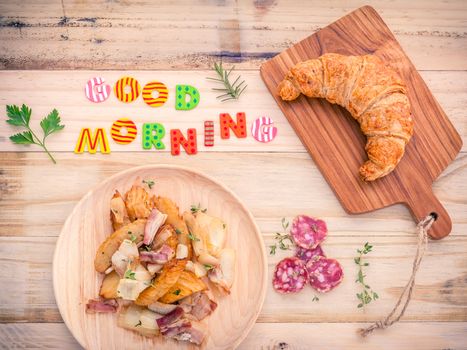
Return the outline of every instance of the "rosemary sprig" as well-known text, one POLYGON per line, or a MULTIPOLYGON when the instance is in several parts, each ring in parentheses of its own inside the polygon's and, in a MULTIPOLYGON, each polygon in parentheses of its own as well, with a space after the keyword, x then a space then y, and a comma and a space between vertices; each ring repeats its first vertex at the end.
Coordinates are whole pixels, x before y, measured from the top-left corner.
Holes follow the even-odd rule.
POLYGON ((222 65, 222 62, 219 63, 215 62, 213 68, 219 77, 220 78, 214 78, 208 77, 207 79, 215 81, 224 85, 224 88, 214 88, 211 90, 222 92, 222 94, 216 97, 223 102, 234 99, 238 99, 243 92, 247 86, 244 80, 240 81, 240 76, 239 74, 232 84, 230 81, 230 75, 234 69, 234 65, 230 70, 225 70, 222 65))
POLYGON ((289 250, 293 244, 292 238, 291 238, 290 234, 286 233, 289 226, 289 222, 287 222, 285 218, 282 218, 281 222, 283 230, 283 232, 282 233, 278 232, 275 233, 275 240, 276 240, 275 244, 270 246, 270 255, 274 255, 276 252, 277 247, 278 247, 282 250, 289 250))
POLYGON ((362 288, 362 292, 356 294, 356 295, 360 302, 356 307, 361 308, 368 304, 372 301, 374 301, 379 298, 378 294, 372 290, 370 286, 364 281, 366 276, 363 272, 363 267, 369 266, 369 262, 363 262, 363 256, 367 254, 372 251, 373 246, 366 242, 364 245, 363 249, 357 249, 358 256, 354 258, 354 262, 358 265, 358 271, 357 278, 355 282, 360 284, 362 288))

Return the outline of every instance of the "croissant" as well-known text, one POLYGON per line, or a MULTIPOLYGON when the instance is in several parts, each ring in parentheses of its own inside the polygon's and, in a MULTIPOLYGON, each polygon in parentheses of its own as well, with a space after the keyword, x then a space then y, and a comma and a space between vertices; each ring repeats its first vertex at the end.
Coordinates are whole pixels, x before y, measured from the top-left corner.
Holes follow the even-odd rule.
POLYGON ((301 93, 309 97, 324 98, 331 103, 337 104, 347 109, 353 118, 357 120, 363 133, 367 136, 366 150, 369 159, 361 167, 359 172, 362 179, 366 181, 373 181, 386 175, 394 169, 404 155, 405 147, 413 133, 413 121, 410 110, 410 105, 406 92, 406 86, 396 71, 384 63, 377 57, 372 55, 358 56, 348 56, 331 53, 323 55, 318 58, 298 63, 286 75, 284 79, 278 86, 278 94, 283 100, 290 101, 298 98, 301 93))

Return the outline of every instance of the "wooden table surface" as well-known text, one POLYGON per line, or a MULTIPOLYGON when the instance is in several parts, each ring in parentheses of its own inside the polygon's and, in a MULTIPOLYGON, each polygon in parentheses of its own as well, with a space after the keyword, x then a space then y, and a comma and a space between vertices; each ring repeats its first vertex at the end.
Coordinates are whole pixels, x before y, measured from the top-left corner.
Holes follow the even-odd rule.
MULTIPOLYGON (((259 76, 259 64, 294 43, 365 3, 358 1, 309 2, 272 0, 236 1, 223 0, 156 2, 148 0, 133 1, 35 0, 17 1, 0 0, 0 107, 2 111, 0 125, 0 348, 43 348, 72 349, 80 348, 62 321, 54 300, 52 281, 52 257, 57 237, 66 218, 79 199, 91 188, 110 175, 133 166, 154 163, 182 164, 205 172, 227 185, 242 199, 253 214, 263 234, 266 247, 273 243, 274 232, 280 230, 280 220, 304 213, 326 219, 330 233, 324 247, 328 255, 342 261, 346 278, 338 289, 314 302, 312 290, 296 295, 284 296, 276 294, 270 285, 262 311, 255 326, 240 349, 375 349, 467 349, 467 116, 467 3, 463 1, 377 1, 371 2, 391 29, 464 139, 464 147, 458 157, 441 175, 432 189, 451 215, 454 230, 446 239, 430 243, 418 275, 413 299, 401 323, 364 339, 357 337, 356 329, 381 318, 391 309, 408 278, 415 250, 415 225, 407 209, 401 205, 358 216, 347 215, 268 93, 259 76), (144 82, 153 77, 167 82, 194 81, 206 98, 189 120, 182 118, 171 108, 164 108, 164 122, 171 128, 201 127, 203 119, 217 119, 217 113, 245 111, 249 122, 262 115, 272 116, 279 130, 278 138, 269 144, 259 144, 252 139, 221 141, 209 152, 202 148, 197 156, 171 156, 169 152, 143 152, 138 146, 114 147, 109 155, 75 155, 72 151, 80 126, 109 126, 121 107, 138 124, 151 118, 151 110, 141 104, 129 107, 113 102, 101 109, 83 102, 82 88, 89 77, 100 74, 113 82, 124 73, 107 70, 129 70, 144 82), (7 138, 13 129, 5 125, 5 105, 23 101, 33 106, 33 120, 55 107, 59 108, 66 127, 62 134, 51 137, 51 147, 59 164, 53 165, 45 154, 37 150, 12 145, 7 138), (212 62, 219 59, 234 64, 250 85, 239 102, 217 104, 204 79, 212 62), (369 256, 368 281, 381 298, 363 309, 357 309, 354 255, 367 240, 375 246, 369 256)), ((280 259, 290 253, 280 251, 269 259, 269 275, 280 259)))

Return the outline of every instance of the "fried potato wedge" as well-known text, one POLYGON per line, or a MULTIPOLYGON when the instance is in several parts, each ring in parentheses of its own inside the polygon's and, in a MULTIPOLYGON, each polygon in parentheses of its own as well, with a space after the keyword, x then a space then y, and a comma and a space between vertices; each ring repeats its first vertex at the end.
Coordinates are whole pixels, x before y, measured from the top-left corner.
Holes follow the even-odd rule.
POLYGON ((137 219, 145 219, 149 216, 154 205, 147 191, 141 187, 133 185, 129 191, 126 194, 125 204, 128 214, 130 220, 133 221, 137 219))
POLYGON ((158 197, 154 199, 154 203, 157 209, 168 216, 165 223, 173 226, 178 235, 179 243, 186 245, 188 248, 188 259, 191 259, 192 255, 191 241, 189 237, 189 232, 186 223, 180 215, 179 208, 173 201, 168 198, 164 197, 158 197))
POLYGON ((114 231, 115 231, 126 225, 130 223, 130 221, 125 204, 124 200, 120 193, 116 190, 111 200, 110 205, 110 215, 112 224, 114 231))
POLYGON ((99 294, 102 297, 106 299, 114 299, 118 297, 117 292, 118 286, 120 281, 120 277, 117 272, 113 271, 112 272, 106 275, 103 280, 102 283, 99 294))
POLYGON ((206 284, 192 272, 188 271, 183 271, 178 280, 170 289, 166 294, 161 297, 159 301, 163 303, 169 304, 173 303, 190 295, 197 292, 207 289, 206 284))
POLYGON ((110 235, 100 246, 97 250, 94 263, 96 271, 104 273, 111 265, 111 259, 113 254, 117 251, 124 239, 129 239, 133 234, 136 238, 134 243, 138 243, 143 240, 144 234, 144 228, 147 220, 143 219, 139 219, 129 224, 124 226, 110 235))
POLYGON ((168 292, 173 285, 177 282, 181 275, 184 270, 187 260, 180 260, 174 259, 165 264, 161 272, 149 287, 142 291, 138 297, 135 302, 137 305, 146 306, 151 304, 159 300, 162 296, 168 292))

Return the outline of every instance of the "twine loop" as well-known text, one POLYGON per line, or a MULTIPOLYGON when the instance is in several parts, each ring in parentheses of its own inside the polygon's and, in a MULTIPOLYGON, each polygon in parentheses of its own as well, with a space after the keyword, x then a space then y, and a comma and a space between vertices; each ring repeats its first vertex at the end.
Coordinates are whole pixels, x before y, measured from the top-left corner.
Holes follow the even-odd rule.
POLYGON ((404 288, 396 304, 386 318, 376 322, 366 328, 362 328, 358 330, 359 334, 363 337, 365 337, 377 329, 385 329, 389 327, 393 324, 399 321, 404 314, 410 301, 415 283, 415 278, 425 252, 427 247, 428 236, 427 232, 437 218, 437 213, 432 213, 428 215, 417 224, 418 238, 416 254, 413 263, 411 276, 408 282, 404 288))

